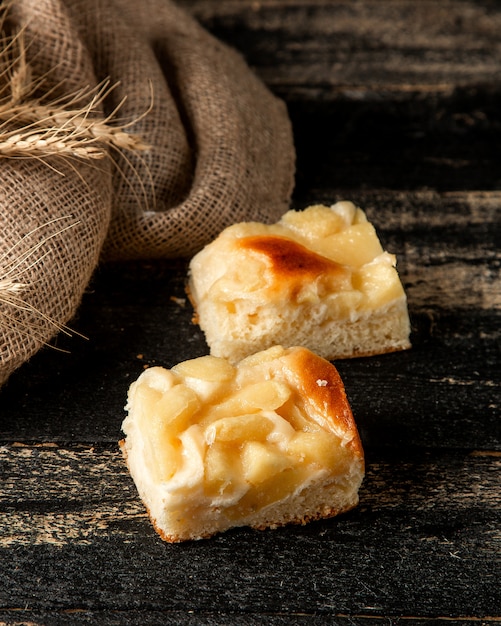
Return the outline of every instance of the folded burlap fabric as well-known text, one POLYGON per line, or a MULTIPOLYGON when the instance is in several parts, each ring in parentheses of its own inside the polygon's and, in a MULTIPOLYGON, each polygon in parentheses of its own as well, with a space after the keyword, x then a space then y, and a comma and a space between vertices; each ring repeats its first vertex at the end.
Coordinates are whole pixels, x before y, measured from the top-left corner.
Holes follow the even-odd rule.
POLYGON ((1 7, 5 35, 0 46, 0 384, 67 323, 74 314, 97 263, 109 260, 142 259, 190 256, 231 223, 244 220, 275 221, 288 207, 294 179, 294 152, 291 127, 284 103, 272 95, 237 53, 213 37, 186 12, 167 0, 13 0, 1 7))

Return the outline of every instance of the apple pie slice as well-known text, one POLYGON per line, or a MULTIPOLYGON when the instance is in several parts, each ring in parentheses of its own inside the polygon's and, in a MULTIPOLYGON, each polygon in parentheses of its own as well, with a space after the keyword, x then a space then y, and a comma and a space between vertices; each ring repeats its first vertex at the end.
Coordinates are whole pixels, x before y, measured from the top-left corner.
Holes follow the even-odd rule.
POLYGON ((304 348, 274 347, 246 358, 235 366, 222 358, 206 356, 182 362, 170 369, 155 367, 145 370, 129 389, 127 411, 123 426, 126 437, 120 444, 131 474, 156 530, 165 541, 172 542, 205 538, 233 527, 246 526, 262 529, 330 517, 350 509, 358 504, 358 491, 364 475, 364 457, 361 442, 340 376, 333 365, 304 348))
POLYGON ((395 267, 395 257, 383 250, 374 228, 363 211, 350 202, 340 202, 330 207, 317 204, 302 211, 287 211, 278 223, 270 225, 252 222, 235 224, 226 229, 190 261, 188 293, 195 311, 194 319, 204 332, 211 354, 237 362, 248 355, 277 344, 287 346, 302 345, 328 360, 378 354, 410 348, 410 326, 405 293, 395 267))

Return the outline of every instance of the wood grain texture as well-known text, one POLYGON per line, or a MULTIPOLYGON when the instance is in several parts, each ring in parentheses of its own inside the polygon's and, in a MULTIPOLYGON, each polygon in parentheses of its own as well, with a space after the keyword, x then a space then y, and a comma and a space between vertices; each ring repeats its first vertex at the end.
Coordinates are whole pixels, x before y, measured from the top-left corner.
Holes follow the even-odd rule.
POLYGON ((128 386, 146 366, 167 365, 208 353, 203 334, 191 323, 192 310, 185 296, 186 260, 111 264, 99 267, 70 326, 88 338, 58 336, 55 347, 42 350, 0 390, 0 625, 135 624, 279 625, 286 624, 404 624, 408 626, 500 624, 501 618, 501 485, 500 476, 501 432, 501 154, 501 4, 490 0, 422 0, 178 0, 215 35, 240 50, 259 76, 288 104, 298 153, 293 208, 350 198, 365 209, 386 248, 397 256, 398 268, 408 296, 413 348, 403 353, 337 362, 362 437, 367 459, 367 474, 361 490, 359 507, 339 518, 266 532, 238 529, 206 541, 174 545, 163 544, 152 528, 117 447, 128 386))
POLYGON ((203 614, 216 612, 223 597, 226 610, 255 615, 271 613, 403 615, 418 598, 426 598, 424 614, 458 616, 458 593, 462 593, 460 615, 495 614, 497 600, 492 590, 501 572, 499 520, 499 454, 438 452, 383 457, 369 464, 358 509, 336 519, 270 532, 235 530, 211 540, 173 546, 159 542, 148 521, 118 450, 19 445, 2 447, 0 455, 3 476, 0 523, 0 564, 4 575, 0 606, 10 607, 11 616, 26 605, 40 611, 48 601, 59 610, 99 611, 102 606, 119 610, 194 610, 203 614), (481 577, 482 598, 478 597, 479 589, 463 590, 463 580, 481 577), (347 570, 344 565, 355 551, 360 555, 347 570), (415 569, 416 562, 433 564, 421 572, 415 569), (58 599, 54 605, 54 590, 58 588, 58 599))
POLYGON ((186 0, 181 3, 201 20, 214 34, 241 50, 252 65, 273 89, 291 96, 332 98, 341 96, 355 100, 369 93, 386 96, 400 94, 407 99, 412 92, 450 94, 459 88, 486 83, 490 84, 501 79, 501 51, 498 34, 501 24, 501 9, 496 2, 483 2, 444 0, 440 2, 403 0, 360 1, 292 0, 287 1, 265 0, 210 0, 205 2, 186 0))

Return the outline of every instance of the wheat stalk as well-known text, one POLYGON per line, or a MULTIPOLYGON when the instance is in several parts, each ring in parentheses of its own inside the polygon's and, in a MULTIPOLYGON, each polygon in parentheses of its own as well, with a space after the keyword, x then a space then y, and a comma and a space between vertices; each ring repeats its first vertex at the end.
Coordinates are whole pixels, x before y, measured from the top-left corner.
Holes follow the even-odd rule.
POLYGON ((71 216, 64 216, 50 220, 27 233, 14 244, 0 258, 0 273, 3 277, 0 281, 0 328, 14 331, 22 335, 27 336, 43 344, 47 344, 45 337, 47 326, 52 327, 55 332, 62 332, 68 335, 75 333, 65 325, 55 320, 27 301, 27 294, 32 284, 27 276, 41 262, 49 252, 38 254, 51 240, 59 237, 68 230, 76 226, 80 223, 74 220, 46 236, 42 236, 39 241, 33 244, 29 243, 31 239, 39 237, 39 233, 57 223, 71 220, 71 216), (23 319, 19 312, 31 314, 23 319))
POLYGON ((36 102, 0 107, 0 132, 0 157, 10 157, 27 156, 40 157, 56 155, 68 155, 90 159, 102 158, 109 155, 108 149, 113 148, 118 150, 139 151, 149 150, 149 146, 137 135, 125 132, 125 126, 113 126, 109 123, 112 118, 96 118, 91 116, 95 111, 95 101, 86 108, 74 111, 44 105, 36 102), (20 122, 24 125, 17 129, 20 122), (16 128, 11 128, 15 122, 16 128))
POLYGON ((17 333, 35 340, 43 344, 47 344, 44 334, 45 326, 42 322, 45 320, 49 326, 53 326, 55 331, 64 332, 70 335, 70 331, 64 326, 43 313, 35 307, 26 302, 24 292, 29 285, 17 282, 15 279, 6 279, 0 281, 0 328, 8 330, 12 330, 17 333), (30 312, 33 314, 28 321, 23 320, 20 316, 15 314, 19 311, 30 312))
MULTIPOLYGON (((110 124, 125 101, 121 102, 110 115, 105 118, 95 116, 103 100, 109 93, 108 81, 104 81, 86 106, 75 110, 65 108, 57 104, 46 105, 37 100, 15 104, 11 101, 0 105, 0 155, 9 157, 18 156, 70 155, 85 158, 102 158, 108 154, 107 149, 112 148, 119 150, 138 151, 148 150, 149 146, 137 135, 124 131, 130 124, 115 126, 110 124), (14 123, 16 128, 11 130, 14 123)), ((81 90, 73 98, 81 98, 86 95, 91 95, 94 90, 81 90)), ((113 87, 118 87, 118 82, 113 87)))
MULTIPOLYGON (((39 159, 55 170, 53 158, 61 158, 79 173, 78 167, 73 165, 73 158, 92 162, 109 157, 120 173, 128 180, 115 157, 117 152, 132 169, 133 167, 127 153, 140 153, 150 148, 137 134, 127 132, 129 128, 149 113, 149 109, 128 124, 118 119, 118 115, 126 99, 120 102, 109 115, 104 116, 102 110, 104 101, 118 85, 106 80, 94 87, 87 87, 61 97, 52 97, 60 87, 56 84, 51 90, 45 89, 45 77, 34 78, 28 61, 23 29, 7 32, 6 18, 10 2, 0 1, 0 158, 13 158, 39 159)), ((47 254, 43 249, 50 239, 61 236, 66 230, 75 226, 75 221, 40 239, 38 231, 53 224, 55 220, 51 220, 24 236, 0 258, 0 329, 17 333, 41 344, 47 344, 47 327, 70 334, 70 329, 53 319, 30 303, 30 290, 36 289, 35 270, 47 254), (34 237, 41 240, 32 245, 28 242, 34 237)))
POLYGON ((101 104, 120 83, 110 86, 109 79, 92 88, 87 87, 47 103, 48 94, 44 93, 44 101, 33 96, 43 83, 43 78, 35 83, 26 55, 26 50, 23 30, 19 28, 8 36, 4 31, 8 6, 0 8, 0 157, 12 158, 22 156, 41 158, 53 155, 95 159, 105 157, 110 147, 118 150, 143 151, 150 148, 138 135, 126 132, 127 128, 141 119, 148 111, 129 124, 118 124, 117 115, 125 102, 124 98, 109 116, 103 117, 101 113, 101 104), (87 104, 72 108, 78 102, 87 104))
POLYGON ((58 156, 69 156, 90 159, 100 159, 106 156, 107 152, 94 145, 91 139, 81 137, 76 133, 64 136, 55 128, 41 132, 26 130, 20 132, 14 131, 0 134, 0 154, 5 157, 18 157, 41 158, 53 155, 58 156))
POLYGON ((33 79, 31 72, 31 68, 26 61, 26 52, 24 36, 24 28, 16 28, 13 33, 6 34, 6 23, 8 14, 13 1, 6 1, 0 7, 0 96, 3 100, 10 101, 11 104, 15 104, 27 98, 34 90, 38 85, 33 79), (4 93, 11 94, 6 97, 4 93))

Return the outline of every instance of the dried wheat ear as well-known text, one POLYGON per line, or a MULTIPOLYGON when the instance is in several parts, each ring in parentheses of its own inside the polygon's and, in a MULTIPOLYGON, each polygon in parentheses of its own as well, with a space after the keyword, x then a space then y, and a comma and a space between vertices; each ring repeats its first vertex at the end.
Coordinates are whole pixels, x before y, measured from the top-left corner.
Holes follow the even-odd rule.
MULTIPOLYGON (((44 91, 46 76, 34 77, 28 58, 23 28, 7 33, 9 3, 4 3, 0 10, 0 159, 12 159, 35 160, 44 164, 57 174, 63 163, 70 164, 72 172, 81 177, 77 162, 87 163, 108 157, 113 163, 115 150, 123 155, 128 151, 143 151, 149 148, 139 136, 126 131, 133 122, 121 123, 117 116, 123 101, 107 117, 102 114, 103 103, 114 87, 108 79, 93 88, 84 88, 60 98, 51 98, 52 90, 44 91)), ((36 272, 47 262, 51 247, 63 241, 80 222, 70 214, 47 219, 30 229, 20 228, 19 238, 5 248, 0 256, 0 330, 31 339, 42 345, 56 332, 68 332, 68 328, 59 320, 52 317, 32 303, 32 296, 37 288, 36 272)), ((37 222, 33 214, 31 222, 37 222)))
POLYGON ((83 88, 63 97, 51 99, 50 93, 44 93, 44 77, 34 78, 27 58, 23 29, 18 29, 8 36, 4 29, 8 11, 8 4, 0 10, 0 73, 0 157, 33 157, 64 156, 98 160, 107 156, 109 147, 119 150, 145 150, 149 148, 138 135, 126 132, 127 128, 139 120, 120 124, 117 118, 123 101, 107 116, 102 115, 102 105, 114 87, 108 79, 93 87, 83 88), (37 97, 36 93, 43 93, 43 97, 37 97))

